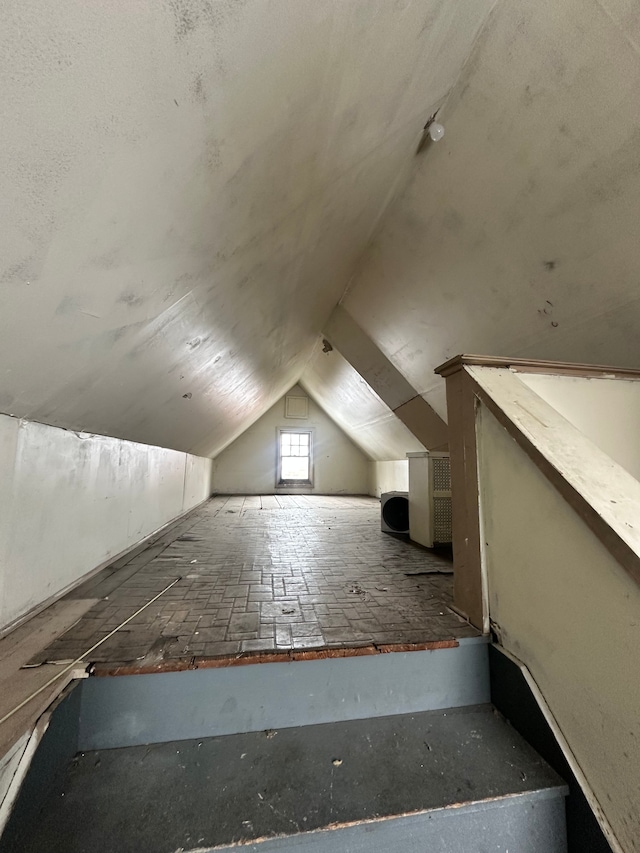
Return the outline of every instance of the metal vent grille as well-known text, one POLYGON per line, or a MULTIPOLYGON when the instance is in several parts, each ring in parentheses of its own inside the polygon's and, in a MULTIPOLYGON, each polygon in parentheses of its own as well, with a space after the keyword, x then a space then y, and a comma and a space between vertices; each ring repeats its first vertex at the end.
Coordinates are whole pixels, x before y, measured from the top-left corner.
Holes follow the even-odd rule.
POLYGON ((306 397, 291 395, 287 395, 285 398, 285 417, 287 418, 308 419, 308 398, 306 397))
POLYGON ((452 541, 452 506, 450 497, 433 497, 434 542, 447 543, 452 541))
POLYGON ((450 459, 447 457, 436 457, 432 459, 433 469, 433 485, 434 491, 450 492, 451 488, 450 465, 450 459))

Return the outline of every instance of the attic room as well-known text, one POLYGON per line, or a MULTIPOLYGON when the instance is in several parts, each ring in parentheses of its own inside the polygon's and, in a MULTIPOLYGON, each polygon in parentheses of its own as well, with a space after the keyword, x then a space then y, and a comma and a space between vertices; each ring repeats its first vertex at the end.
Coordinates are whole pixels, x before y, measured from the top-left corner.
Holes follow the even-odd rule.
POLYGON ((124 4, 6 0, 0 11, 0 79, 3 107, 0 186, 0 853, 110 851, 344 851, 350 853, 633 853, 640 850, 640 453, 640 359, 636 342, 640 325, 640 10, 628 0, 540 0, 162 0, 124 4))

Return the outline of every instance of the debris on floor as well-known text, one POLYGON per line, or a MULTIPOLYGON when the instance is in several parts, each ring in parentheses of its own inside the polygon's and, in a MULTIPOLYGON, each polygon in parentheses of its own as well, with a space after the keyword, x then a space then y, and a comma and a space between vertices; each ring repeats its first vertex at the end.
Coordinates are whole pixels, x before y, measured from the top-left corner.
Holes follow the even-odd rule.
POLYGON ((358 595, 362 601, 370 601, 370 595, 366 589, 361 586, 359 582, 352 582, 345 585, 344 589, 347 593, 352 594, 358 595))
POLYGON ((369 498, 279 496, 269 512, 256 512, 266 501, 258 496, 215 497, 148 542, 86 583, 83 594, 98 601, 71 627, 28 662, 72 661, 132 614, 136 602, 156 595, 179 565, 192 567, 151 612, 136 618, 128 627, 92 653, 90 662, 139 668, 177 665, 187 659, 204 660, 259 653, 315 652, 326 649, 421 643, 477 635, 475 630, 447 611, 453 593, 449 559, 400 539, 378 537, 380 502, 369 498))
POLYGON ((440 566, 438 567, 431 567, 426 569, 422 569, 414 571, 405 572, 404 574, 409 577, 426 575, 439 574, 453 574, 453 566, 440 566))

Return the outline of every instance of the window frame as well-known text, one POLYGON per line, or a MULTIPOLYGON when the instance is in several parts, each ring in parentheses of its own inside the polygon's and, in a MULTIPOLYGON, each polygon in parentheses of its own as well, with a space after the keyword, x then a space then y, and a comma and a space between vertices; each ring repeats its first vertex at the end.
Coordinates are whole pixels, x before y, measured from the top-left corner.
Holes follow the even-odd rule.
POLYGON ((314 477, 314 467, 313 463, 314 445, 314 432, 313 428, 303 427, 278 427, 276 439, 276 488, 306 488, 313 487, 314 477), (305 434, 309 436, 309 479, 282 479, 282 469, 281 436, 284 434, 305 434))

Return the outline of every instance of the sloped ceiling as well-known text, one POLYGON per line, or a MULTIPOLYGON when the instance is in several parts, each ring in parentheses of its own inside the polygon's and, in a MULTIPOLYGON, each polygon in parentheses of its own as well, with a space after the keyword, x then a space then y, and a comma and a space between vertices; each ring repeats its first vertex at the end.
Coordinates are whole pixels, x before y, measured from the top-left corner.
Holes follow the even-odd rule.
POLYGON ((424 120, 454 84, 492 0, 325 0, 174 0, 109 4, 62 0, 53 4, 6 0, 0 14, 0 72, 4 106, 0 150, 0 280, 0 412, 212 456, 267 410, 300 375, 325 320, 343 292, 382 212, 407 176, 424 120))
POLYGON ((344 358, 335 350, 325 353, 318 344, 304 374, 303 387, 320 406, 325 409, 351 439, 371 458, 375 461, 404 459, 407 452, 426 450, 393 412, 344 358))
MULTIPOLYGON (((444 383, 433 372, 435 367, 459 352, 552 359, 638 367, 640 363, 640 97, 640 5, 618 0, 605 5, 595 0, 540 1, 516 0, 496 5, 458 82, 439 115, 446 128, 445 138, 416 157, 408 185, 385 214, 384 225, 368 250, 342 304, 409 382, 445 417, 444 383)), ((324 390, 328 401, 338 389, 330 382, 324 390)))

